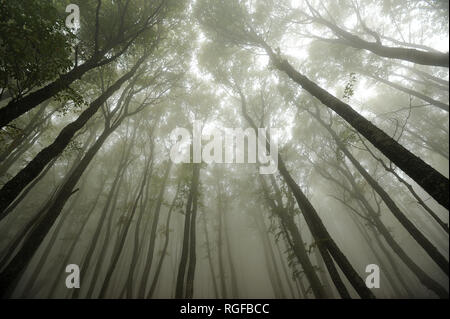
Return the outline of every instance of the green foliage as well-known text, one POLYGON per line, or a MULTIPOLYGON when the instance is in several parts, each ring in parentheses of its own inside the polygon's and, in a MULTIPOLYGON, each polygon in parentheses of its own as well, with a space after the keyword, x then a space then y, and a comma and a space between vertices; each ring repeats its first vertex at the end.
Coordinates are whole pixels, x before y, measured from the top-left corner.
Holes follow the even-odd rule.
POLYGON ((349 74, 349 79, 345 87, 343 97, 344 100, 350 100, 351 98, 354 94, 354 87, 357 79, 356 78, 356 74, 353 72, 349 74))
POLYGON ((19 97, 36 87, 40 86, 55 78, 72 66, 71 53, 72 43, 74 39, 73 35, 65 25, 64 20, 65 16, 59 13, 56 8, 52 6, 51 2, 46 0, 24 0, 22 1, 1 1, 0 15, 0 88, 8 90, 13 97, 19 97))

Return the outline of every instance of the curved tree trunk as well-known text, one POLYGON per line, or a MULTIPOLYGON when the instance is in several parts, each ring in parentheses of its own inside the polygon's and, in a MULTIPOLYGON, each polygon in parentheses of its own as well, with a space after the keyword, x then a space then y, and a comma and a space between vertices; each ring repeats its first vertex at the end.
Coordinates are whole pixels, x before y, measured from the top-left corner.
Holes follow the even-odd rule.
POLYGON ((436 263, 444 273, 448 275, 449 269, 449 264, 446 259, 438 250, 422 233, 404 214, 398 207, 394 201, 389 195, 367 171, 362 166, 354 157, 341 141, 333 129, 322 120, 318 114, 313 114, 311 111, 310 113, 330 134, 339 148, 341 150, 367 182, 377 193, 395 217, 404 227, 414 239, 436 263))

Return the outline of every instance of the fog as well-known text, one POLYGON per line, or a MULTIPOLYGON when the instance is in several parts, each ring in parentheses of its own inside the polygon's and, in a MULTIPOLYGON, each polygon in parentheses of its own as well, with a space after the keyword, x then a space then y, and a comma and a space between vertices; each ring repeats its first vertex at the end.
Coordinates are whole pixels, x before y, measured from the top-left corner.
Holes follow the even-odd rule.
POLYGON ((303 0, 135 0, 90 0, 82 1, 10 0, 0 6, 0 292, 2 298, 121 298, 125 299, 258 298, 294 299, 373 298, 448 298, 449 218, 448 184, 449 166, 448 2, 412 0, 351 0, 337 1, 303 0))

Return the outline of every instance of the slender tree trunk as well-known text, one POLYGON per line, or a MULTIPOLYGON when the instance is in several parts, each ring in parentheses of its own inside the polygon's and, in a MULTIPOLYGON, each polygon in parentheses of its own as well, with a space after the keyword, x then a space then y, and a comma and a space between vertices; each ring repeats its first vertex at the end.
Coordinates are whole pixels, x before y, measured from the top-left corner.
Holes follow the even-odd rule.
MULTIPOLYGON (((224 232, 226 245, 227 257, 229 265, 230 273, 231 288, 232 298, 234 299, 238 299, 239 297, 239 291, 237 281, 237 276, 231 250, 231 244, 229 236, 229 231, 228 227, 229 223, 225 222, 224 232)), ((223 212, 225 221, 227 221, 226 214, 223 210, 223 212)))
POLYGON ((286 296, 284 292, 283 286, 279 272, 277 268, 276 260, 270 241, 264 221, 261 215, 257 213, 255 218, 255 222, 258 228, 259 233, 262 240, 264 254, 267 267, 269 274, 269 278, 273 288, 275 294, 275 298, 280 299, 286 299, 286 296))
POLYGON ((326 266, 323 259, 318 250, 314 250, 314 254, 316 262, 317 262, 317 266, 320 270, 318 271, 320 279, 323 284, 328 296, 332 299, 334 299, 335 298, 332 285, 329 280, 326 271, 326 266))
POLYGON ((143 194, 146 184, 150 178, 150 173, 149 169, 151 160, 151 158, 148 158, 145 167, 141 184, 137 195, 134 202, 133 206, 122 230, 119 235, 117 248, 115 247, 110 263, 99 294, 99 298, 105 298, 106 294, 108 288, 113 274, 115 270, 120 257, 127 238, 128 233, 139 202, 143 194))
POLYGON ((292 280, 290 276, 289 275, 286 264, 285 265, 285 260, 278 242, 276 242, 275 245, 279 260, 280 260, 281 266, 285 280, 287 283, 291 296, 292 300, 296 298, 296 295, 292 284, 292 280))
MULTIPOLYGON (((394 201, 389 195, 367 171, 362 166, 353 156, 341 141, 333 129, 322 120, 319 114, 313 114, 311 111, 312 116, 328 131, 340 149, 350 161, 367 182, 376 192, 382 199, 394 216, 403 226, 414 239, 436 263, 444 273, 448 275, 449 269, 449 264, 446 259, 438 250, 422 233, 404 214, 398 207, 394 201)), ((348 180, 352 179, 349 176, 348 180)))
POLYGON ((276 202, 270 199, 267 183, 264 178, 260 175, 261 184, 266 196, 269 200, 269 204, 275 214, 279 216, 281 225, 286 233, 286 236, 290 236, 293 252, 302 267, 305 274, 311 286, 311 288, 315 297, 320 299, 328 297, 322 283, 319 278, 309 258, 308 254, 304 245, 304 241, 300 232, 292 216, 283 206, 283 204, 280 190, 273 176, 270 178, 272 186, 275 191, 276 202))
POLYGON ((76 246, 79 241, 84 230, 88 224, 88 222, 96 208, 101 195, 104 189, 103 182, 101 188, 96 197, 91 208, 82 221, 82 225, 73 241, 70 246, 64 259, 60 265, 57 275, 54 277, 55 279, 49 291, 47 298, 53 298, 56 292, 58 283, 60 283, 60 279, 65 269, 65 265, 69 264, 70 259, 73 253, 76 246))
POLYGON ((189 253, 190 229, 191 223, 190 223, 192 207, 193 195, 194 182, 194 178, 192 177, 189 193, 186 205, 184 227, 181 254, 178 270, 177 277, 175 293, 175 298, 179 299, 181 298, 185 298, 185 284, 186 270, 186 266, 188 262, 189 253))
POLYGON ((367 50, 379 56, 388 58, 404 60, 418 64, 424 65, 439 66, 449 68, 449 53, 433 52, 429 52, 415 49, 399 47, 390 47, 382 45, 381 42, 369 42, 342 29, 335 24, 319 16, 314 17, 314 21, 326 26, 335 33, 335 35, 341 38, 340 43, 350 46, 354 48, 367 50))
MULTIPOLYGON (((423 285, 433 291, 441 298, 448 298, 448 294, 444 288, 438 283, 424 272, 406 253, 395 240, 380 218, 380 212, 376 212, 361 192, 351 176, 344 173, 341 167, 336 167, 336 169, 341 171, 348 181, 352 186, 353 191, 347 188, 348 192, 357 198, 358 202, 363 209, 367 211, 369 219, 370 220, 392 249, 404 263, 416 276, 423 285)), ((345 186, 340 184, 342 186, 345 190, 345 186)))
POLYGON ((434 99, 426 95, 411 89, 402 86, 382 78, 376 75, 369 72, 362 70, 358 71, 362 74, 372 78, 382 83, 391 87, 404 93, 418 98, 445 111, 449 113, 449 105, 434 99))
MULTIPOLYGON (((101 268, 108 244, 112 226, 112 219, 118 199, 118 196, 122 182, 126 169, 130 163, 129 159, 136 136, 137 132, 137 126, 135 126, 130 140, 127 147, 124 147, 114 180, 110 190, 95 231, 88 250, 84 259, 83 265, 80 269, 88 270, 92 258, 100 238, 101 233, 108 211, 110 212, 108 218, 106 232, 102 247, 99 254, 96 265, 95 265, 91 283, 90 283, 86 298, 91 298, 96 286, 97 279, 99 278, 101 268)), ((79 289, 74 291, 72 298, 78 298, 80 290, 79 289)))
POLYGON ((95 155, 101 147, 111 132, 106 129, 85 155, 64 183, 58 192, 57 197, 39 223, 34 228, 20 250, 4 270, 0 273, 0 295, 6 297, 13 291, 9 291, 17 281, 40 245, 57 218, 65 204, 71 195, 75 186, 95 155))
MULTIPOLYGON (((413 298, 414 296, 404 279, 402 274, 399 269, 397 264, 392 255, 385 246, 383 242, 379 239, 379 232, 373 227, 369 226, 371 230, 376 243, 385 256, 393 271, 395 276, 395 278, 392 276, 390 271, 385 271, 383 272, 397 297, 401 297, 403 295, 400 289, 397 285, 396 280, 398 280, 406 292, 408 298, 413 298)), ((382 269, 388 269, 387 265, 386 265, 382 256, 378 252, 374 246, 371 238, 369 234, 365 228, 361 223, 354 215, 350 214, 351 217, 362 236, 370 249, 380 264, 382 269)))
POLYGON ((422 79, 427 80, 433 81, 447 87, 449 86, 449 81, 448 81, 432 75, 426 72, 420 70, 414 67, 412 67, 398 63, 394 63, 394 65, 402 67, 410 71, 415 74, 420 76, 422 79))
POLYGON ((147 289, 147 283, 150 276, 150 272, 153 261, 154 253, 154 249, 156 240, 157 228, 159 221, 160 214, 161 208, 163 202, 166 185, 170 172, 172 164, 173 163, 169 160, 167 164, 165 172, 160 190, 154 212, 150 233, 149 246, 145 266, 143 273, 142 281, 140 287, 139 292, 139 296, 144 299, 147 289))
POLYGON ((223 217, 220 210, 218 208, 218 219, 219 223, 218 226, 218 230, 217 237, 218 235, 217 243, 218 251, 219 271, 221 286, 220 284, 221 290, 221 295, 222 299, 224 299, 228 298, 227 287, 225 277, 226 276, 225 271, 224 261, 223 254, 223 217))
POLYGON ((213 285, 214 295, 217 300, 219 297, 219 292, 217 283, 216 274, 214 268, 212 256, 211 251, 211 246, 209 237, 207 224, 206 220, 206 216, 207 215, 203 214, 203 231, 205 235, 205 244, 207 252, 208 263, 211 274, 211 278, 213 285))
POLYGON ((177 187, 177 190, 174 197, 168 212, 167 217, 165 231, 165 239, 161 253, 161 256, 157 265, 153 279, 150 286, 150 289, 147 295, 147 299, 151 299, 155 291, 157 282, 158 282, 159 276, 162 269, 163 263, 167 254, 168 244, 169 244, 170 230, 170 223, 173 209, 174 209, 178 196, 180 189, 181 183, 180 181, 177 187))
MULTIPOLYGON (((375 298, 374 294, 370 290, 342 252, 331 237, 318 214, 306 196, 290 174, 285 165, 280 155, 278 155, 278 170, 293 194, 320 251, 333 281, 342 298, 349 298, 350 296, 335 267, 331 255, 336 262, 351 284, 362 298, 375 298)), ((252 119, 247 115, 245 98, 240 91, 243 113, 250 125, 256 130, 257 128, 252 119)))

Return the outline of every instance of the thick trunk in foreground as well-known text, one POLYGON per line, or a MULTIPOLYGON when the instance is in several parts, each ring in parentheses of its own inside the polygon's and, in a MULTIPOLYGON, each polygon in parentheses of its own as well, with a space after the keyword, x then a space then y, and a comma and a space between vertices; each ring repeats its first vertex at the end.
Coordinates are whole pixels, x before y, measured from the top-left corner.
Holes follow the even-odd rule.
POLYGON ((18 280, 33 256, 58 217, 65 204, 72 194, 73 189, 88 166, 111 132, 109 131, 104 131, 80 162, 60 189, 57 197, 43 217, 29 235, 19 251, 5 269, 0 273, 0 297, 8 297, 10 290, 14 284, 18 280))
POLYGON ((302 87, 326 106, 335 112, 345 120, 389 159, 409 176, 440 204, 448 209, 449 207, 449 180, 421 159, 413 154, 383 131, 362 116, 349 105, 343 102, 294 69, 288 61, 275 54, 272 50, 266 43, 262 42, 261 44, 269 55, 272 62, 277 69, 287 74, 291 79, 302 87))
POLYGON ((283 205, 280 190, 274 178, 271 178, 271 184, 275 191, 276 200, 274 200, 270 197, 266 180, 260 175, 261 184, 266 197, 266 199, 273 213, 279 217, 281 226, 286 233, 285 236, 289 237, 290 245, 296 258, 301 266, 311 287, 312 292, 316 298, 320 299, 328 297, 322 283, 319 278, 312 264, 304 245, 304 241, 292 216, 283 205))
POLYGON ((444 273, 448 275, 449 268, 449 264, 446 259, 438 250, 422 233, 405 215, 398 207, 394 201, 389 195, 367 171, 362 166, 354 157, 341 141, 333 129, 322 120, 318 114, 314 114, 310 112, 310 113, 330 134, 339 148, 368 183, 377 193, 395 217, 415 240, 435 262, 441 269, 444 273))
MULTIPOLYGON (((95 114, 102 105, 128 80, 133 76, 139 67, 145 61, 146 57, 144 54, 133 67, 133 68, 120 78, 95 100, 90 105, 75 121, 64 127, 52 144, 40 151, 31 162, 3 186, 0 192, 0 216, 7 207, 34 178, 36 178, 49 162, 63 151, 70 142, 76 132, 82 128, 95 114)), ((4 215, 0 217, 3 219, 4 215)))
POLYGON ((186 273, 189 272, 189 280, 193 280, 193 270, 195 270, 195 245, 194 248, 191 241, 196 238, 192 234, 192 226, 196 226, 192 222, 192 217, 194 212, 194 208, 197 209, 197 191, 200 167, 196 164, 194 164, 189 194, 186 206, 186 210, 182 245, 182 249, 178 271, 176 285, 175 298, 187 298, 192 293, 193 287, 193 282, 188 283, 186 273), (193 256, 194 261, 190 261, 193 256), (194 252, 190 251, 193 247, 194 252))
POLYGON ((150 231, 150 235, 149 244, 146 261, 141 284, 139 291, 139 297, 144 298, 146 294, 147 284, 150 274, 151 267, 153 262, 155 242, 156 242, 157 228, 159 221, 161 207, 163 202, 166 185, 168 179, 172 164, 170 159, 167 165, 158 197, 154 212, 154 214, 150 231))

